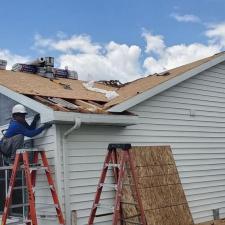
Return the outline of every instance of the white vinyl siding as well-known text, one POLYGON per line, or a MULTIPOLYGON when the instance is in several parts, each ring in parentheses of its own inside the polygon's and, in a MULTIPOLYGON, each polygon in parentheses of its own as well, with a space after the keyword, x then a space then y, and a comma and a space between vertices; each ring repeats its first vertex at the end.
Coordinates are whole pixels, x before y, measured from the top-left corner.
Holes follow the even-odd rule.
MULTIPOLYGON (((69 184, 69 194, 71 202, 71 210, 76 210, 78 218, 78 225, 83 225, 87 223, 88 218, 96 189, 108 143, 113 142, 130 142, 134 145, 171 145, 176 162, 192 215, 196 223, 213 219, 212 214, 212 209, 220 208, 220 217, 225 217, 225 104, 225 64, 220 64, 148 100, 132 108, 130 111, 140 116, 139 124, 134 126, 130 126, 126 128, 97 126, 83 126, 68 137, 66 145, 68 153, 69 167, 68 165, 70 179, 69 184)), ((112 202, 113 192, 109 190, 104 192, 103 197, 104 201, 111 204, 112 202)), ((98 225, 110 224, 111 216, 104 218, 100 218, 98 225)), ((70 126, 61 126, 63 132, 70 126)))
MULTIPOLYGON (((56 211, 54 205, 51 194, 48 184, 46 175, 45 174, 44 170, 42 170, 37 172, 37 176, 36 187, 37 187, 35 195, 36 195, 36 204, 37 214, 40 215, 40 214, 45 215, 56 215, 56 211), (45 206, 49 206, 48 208, 42 209, 40 208, 45 206), (44 190, 43 187, 48 187, 44 190), (37 188, 40 187, 40 189, 37 188)), ((56 130, 54 125, 53 127, 45 131, 41 134, 35 137, 34 141, 34 145, 35 147, 44 149, 46 153, 54 181, 55 181, 56 188, 58 189, 58 185, 56 177, 58 176, 58 175, 54 173, 58 171, 55 170, 56 160, 56 149, 57 151, 56 142, 56 130)), ((39 224, 42 225, 49 225, 56 224, 58 223, 56 217, 49 216, 48 218, 44 219, 39 219, 39 224)), ((60 201, 61 200, 61 196, 59 196, 60 201)))
MULTIPOLYGON (((87 224, 88 218, 93 201, 94 195, 96 190, 99 177, 102 166, 107 149, 108 143, 118 141, 114 138, 114 134, 118 132, 124 128, 118 128, 107 126, 81 126, 81 128, 72 133, 66 140, 66 148, 68 156, 69 189, 69 193, 70 203, 71 210, 75 210, 77 214, 78 218, 77 224, 82 225, 87 224)), ((113 205, 112 201, 113 193, 110 188, 107 188, 108 191, 105 191, 102 196, 105 204, 113 205)), ((101 221, 101 223, 94 223, 103 225, 110 224, 111 216, 98 218, 96 221, 101 221)), ((64 132, 71 127, 68 126, 61 126, 61 131, 64 132)))
POLYGON ((172 148, 173 152, 188 202, 195 222, 200 222, 213 219, 211 210, 219 208, 221 217, 225 217, 225 209, 224 205, 225 201, 225 114, 225 67, 224 63, 212 68, 146 101, 133 108, 133 112, 141 116, 141 124, 137 126, 138 130, 137 134, 143 137, 149 133, 149 142, 152 144, 170 144, 172 148))

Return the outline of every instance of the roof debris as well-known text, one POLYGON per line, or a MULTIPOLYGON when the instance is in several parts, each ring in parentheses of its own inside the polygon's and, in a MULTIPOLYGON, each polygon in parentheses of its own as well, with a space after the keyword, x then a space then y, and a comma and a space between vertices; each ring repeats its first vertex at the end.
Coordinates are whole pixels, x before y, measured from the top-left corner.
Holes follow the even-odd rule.
POLYGON ((165 71, 161 73, 156 73, 156 76, 166 76, 170 75, 170 72, 169 71, 165 71))
POLYGON ((68 90, 72 90, 72 89, 69 84, 64 84, 66 83, 59 82, 55 79, 51 79, 49 80, 57 84, 62 86, 63 88, 68 90))
POLYGON ((98 103, 92 103, 80 100, 72 100, 72 99, 69 101, 64 99, 58 98, 44 97, 36 96, 32 96, 32 98, 52 108, 56 111, 62 111, 67 112, 71 111, 85 113, 108 114, 108 112, 101 107, 98 103))
POLYGON ((96 92, 100 93, 105 94, 105 97, 110 100, 111 100, 119 96, 117 92, 116 94, 116 91, 109 91, 102 89, 94 87, 94 81, 90 81, 87 83, 83 83, 83 85, 87 90, 96 92))
POLYGON ((33 99, 41 103, 50 107, 54 110, 57 111, 61 111, 66 112, 71 111, 58 104, 56 104, 53 102, 44 97, 36 96, 32 96, 32 100, 33 99))
POLYGON ((63 107, 74 110, 77 110, 79 107, 78 106, 67 101, 63 99, 59 98, 54 98, 48 97, 48 100, 52 101, 52 102, 62 106, 63 107))
POLYGON ((117 88, 124 87, 126 84, 121 83, 119 80, 101 80, 97 82, 100 83, 104 84, 108 86, 115 87, 117 88))

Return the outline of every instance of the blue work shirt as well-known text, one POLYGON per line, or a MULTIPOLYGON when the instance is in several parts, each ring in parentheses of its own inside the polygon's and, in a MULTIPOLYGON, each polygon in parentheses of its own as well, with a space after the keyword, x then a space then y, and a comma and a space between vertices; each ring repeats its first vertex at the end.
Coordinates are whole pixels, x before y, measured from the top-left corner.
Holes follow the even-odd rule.
POLYGON ((9 138, 19 134, 21 134, 27 137, 33 137, 41 133, 44 129, 43 127, 37 128, 36 127, 36 123, 34 120, 29 126, 27 122, 23 123, 21 123, 13 119, 10 122, 9 126, 4 135, 4 137, 9 138))

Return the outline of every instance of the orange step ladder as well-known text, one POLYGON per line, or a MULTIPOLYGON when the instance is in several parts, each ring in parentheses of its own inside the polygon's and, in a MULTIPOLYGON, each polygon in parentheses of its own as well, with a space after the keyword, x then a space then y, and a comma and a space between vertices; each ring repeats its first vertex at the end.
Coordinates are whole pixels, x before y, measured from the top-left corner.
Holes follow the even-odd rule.
POLYGON ((52 196, 58 219, 60 225, 65 225, 65 223, 62 211, 59 202, 54 183, 51 174, 50 169, 46 155, 44 150, 36 149, 29 150, 27 149, 17 149, 15 160, 13 165, 12 172, 9 184, 8 192, 6 197, 4 211, 2 216, 2 220, 1 225, 6 225, 7 220, 12 199, 13 189, 14 191, 15 185, 16 175, 19 169, 24 170, 25 174, 26 186, 28 194, 28 213, 26 221, 22 221, 29 225, 38 225, 35 204, 35 187, 36 181, 37 171, 43 169, 46 175, 49 187, 52 196), (32 165, 29 162, 29 157, 28 152, 34 152, 34 157, 32 165), (43 165, 39 164, 38 161, 39 155, 41 156, 41 160, 43 165))
POLYGON ((146 221, 143 207, 140 195, 138 188, 138 184, 137 179, 135 168, 134 159, 130 150, 131 148, 131 144, 108 144, 108 152, 106 156, 98 185, 88 222, 88 225, 93 225, 94 223, 95 217, 105 216, 109 215, 113 215, 112 221, 112 225, 124 224, 128 224, 147 225, 146 221), (115 197, 114 206, 106 206, 100 202, 101 194, 104 186, 110 186, 114 188, 116 193, 115 197), (132 186, 132 191, 135 192, 133 196, 136 196, 136 202, 121 202, 122 197, 122 193, 123 185, 128 185, 132 186), (126 204, 135 205, 139 209, 139 213, 136 215, 128 218, 124 218, 122 210, 122 204, 126 204), (110 166, 113 170, 113 172, 115 179, 115 184, 110 184, 104 183, 106 178, 107 172, 110 166), (124 183, 125 174, 125 170, 128 170, 129 165, 129 171, 132 178, 132 184, 124 183), (114 211, 111 213, 107 213, 96 215, 97 208, 110 209, 114 211), (129 219, 135 217, 139 218, 140 223, 129 219), (118 150, 121 149, 122 151, 118 160, 118 150))

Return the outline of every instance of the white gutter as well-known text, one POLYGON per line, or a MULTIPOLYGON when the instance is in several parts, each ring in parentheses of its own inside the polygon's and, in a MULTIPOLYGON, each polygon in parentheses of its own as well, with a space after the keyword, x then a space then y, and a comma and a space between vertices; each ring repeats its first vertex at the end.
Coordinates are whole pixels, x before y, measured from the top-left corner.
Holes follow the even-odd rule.
POLYGON ((74 118, 80 118, 82 124, 97 125, 108 125, 121 126, 125 126, 134 125, 138 123, 139 116, 130 115, 126 115, 100 114, 91 114, 81 113, 67 112, 55 111, 52 120, 56 123, 61 123, 66 124, 64 123, 70 124, 74 122, 74 118))
POLYGON ((73 126, 68 130, 65 132, 63 136, 65 137, 63 138, 67 138, 70 134, 71 133, 76 129, 79 129, 81 125, 81 119, 79 118, 75 118, 74 125, 75 126, 73 126))
POLYGON ((74 121, 74 125, 63 134, 62 150, 63 154, 63 160, 64 178, 64 194, 65 212, 66 225, 71 225, 71 211, 70 202, 69 185, 69 175, 68 162, 68 158, 66 146, 66 139, 74 130, 79 129, 81 125, 81 121, 79 118, 75 118, 74 121))

